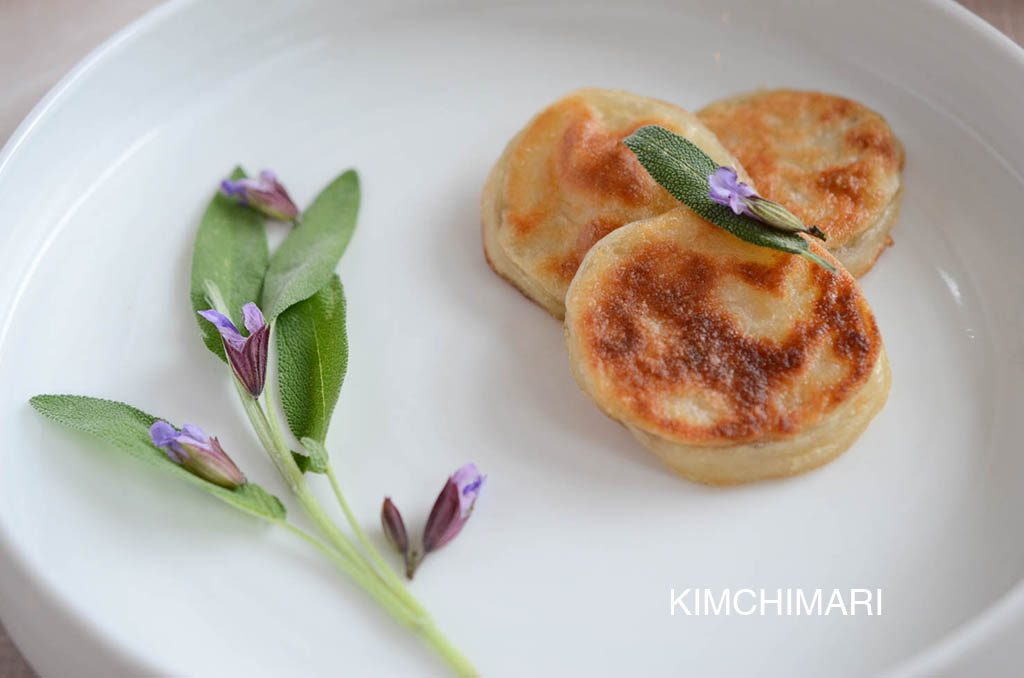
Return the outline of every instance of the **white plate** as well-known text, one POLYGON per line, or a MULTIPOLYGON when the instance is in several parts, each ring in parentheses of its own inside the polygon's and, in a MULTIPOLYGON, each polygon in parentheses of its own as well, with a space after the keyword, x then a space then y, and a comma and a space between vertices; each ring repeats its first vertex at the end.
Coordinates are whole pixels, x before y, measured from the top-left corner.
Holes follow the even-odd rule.
POLYGON ((341 270, 350 298, 351 369, 329 440, 360 515, 372 526, 383 494, 392 494, 409 515, 423 515, 447 472, 471 458, 491 475, 486 494, 464 536, 426 565, 414 586, 455 642, 490 676, 851 673, 1015 666, 1022 609, 1024 462, 1021 452, 1024 371, 1022 181, 1024 170, 1024 59, 1019 48, 952 3, 574 1, 554 3, 250 2, 170 4, 115 38, 66 78, 19 130, 0 159, 0 431, 0 592, 4 621, 33 664, 45 675, 419 675, 443 671, 433 657, 301 545, 39 418, 25 403, 36 392, 76 392, 123 399, 155 413, 214 429, 253 479, 281 490, 232 399, 224 372, 202 346, 185 297, 191 241, 205 198, 233 163, 278 169, 303 204, 338 170, 355 165, 363 176, 365 208, 341 270), (894 383, 889 404, 854 448, 828 467, 795 479, 726 490, 707 489, 672 477, 577 390, 566 364, 560 326, 491 273, 480 254, 478 196, 487 171, 512 133, 540 106, 581 84, 626 88, 696 108, 717 97, 764 85, 832 90, 861 100, 885 113, 907 148, 906 195, 895 243, 864 281, 891 355, 894 383), (883 588, 881 617, 670 617, 669 588, 883 588))

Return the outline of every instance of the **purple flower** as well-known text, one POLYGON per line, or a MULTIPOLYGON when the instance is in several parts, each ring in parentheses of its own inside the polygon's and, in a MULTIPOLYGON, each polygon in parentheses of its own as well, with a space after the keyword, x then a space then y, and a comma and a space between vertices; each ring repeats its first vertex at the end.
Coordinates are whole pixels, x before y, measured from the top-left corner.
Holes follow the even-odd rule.
POLYGON ((709 189, 709 197, 716 203, 730 207, 735 214, 750 213, 748 198, 758 195, 750 185, 738 180, 738 175, 733 169, 726 167, 720 167, 708 177, 709 189))
POLYGON ((198 312, 203 318, 215 325, 222 337, 227 358, 237 378, 251 395, 258 397, 264 388, 266 371, 269 336, 269 329, 260 310, 255 304, 250 302, 242 307, 245 326, 250 335, 243 337, 231 320, 220 312, 212 309, 198 312))
POLYGON ((474 464, 470 463, 463 466, 450 476, 435 503, 428 518, 423 537, 424 552, 429 553, 444 546, 459 534, 472 512, 485 479, 474 464))
POLYGON ((245 484, 247 479, 224 451, 216 438, 208 437, 199 427, 188 424, 184 425, 180 431, 167 422, 160 420, 150 426, 150 435, 154 445, 163 448, 169 458, 175 463, 183 467, 196 476, 222 487, 233 490, 245 484))
POLYGON ((750 185, 738 180, 737 172, 727 167, 720 167, 708 177, 709 191, 709 198, 719 204, 729 207, 736 215, 745 214, 777 230, 794 233, 806 233, 822 240, 826 240, 826 234, 816 226, 806 227, 799 218, 782 205, 759 196, 750 185))
POLYGON ((294 220, 298 214, 298 209, 290 197, 285 188, 278 180, 276 174, 269 170, 262 170, 256 178, 245 178, 237 180, 225 179, 221 182, 221 190, 224 195, 235 198, 242 204, 250 206, 271 218, 286 221, 294 220))
POLYGON ((459 489, 460 511, 463 516, 467 518, 473 509, 477 498, 486 480, 486 476, 482 475, 474 463, 467 463, 456 471, 450 478, 459 489))

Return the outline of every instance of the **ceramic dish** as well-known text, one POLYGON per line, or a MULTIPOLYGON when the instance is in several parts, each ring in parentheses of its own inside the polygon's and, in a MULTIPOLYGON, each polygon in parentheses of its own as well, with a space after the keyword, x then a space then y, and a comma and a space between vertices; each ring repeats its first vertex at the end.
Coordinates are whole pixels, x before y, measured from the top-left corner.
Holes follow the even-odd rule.
POLYGON ((207 416, 256 482, 279 487, 228 394, 230 385, 197 339, 186 298, 189 252, 199 214, 216 181, 236 163, 277 169, 303 204, 341 167, 358 166, 365 186, 359 229, 340 269, 349 296, 351 366, 329 441, 357 512, 371 526, 384 493, 399 495, 410 512, 429 508, 437 476, 471 458, 490 474, 488 490, 465 534, 417 578, 413 588, 485 675, 765 675, 960 672, 1019 666, 1024 593, 1024 457, 1020 454, 1024 425, 1024 240, 1020 212, 1024 166, 1024 52, 954 3, 566 0, 556 3, 270 2, 172 2, 109 41, 63 80, 22 125, 0 156, 0 611, 11 635, 42 675, 437 675, 442 666, 302 547, 151 473, 39 418, 26 403, 33 393, 61 391, 116 397, 185 421, 207 416), (885 114, 907 149, 905 195, 894 246, 862 281, 886 342, 894 375, 890 401, 859 442, 836 462, 802 477, 723 490, 687 484, 664 470, 578 391, 565 358, 561 326, 489 272, 480 251, 478 199, 490 165, 523 119, 562 93, 584 85, 630 89, 696 109, 717 98, 761 86, 822 89, 850 96, 885 114), (669 616, 671 588, 882 588, 882 616, 669 616))

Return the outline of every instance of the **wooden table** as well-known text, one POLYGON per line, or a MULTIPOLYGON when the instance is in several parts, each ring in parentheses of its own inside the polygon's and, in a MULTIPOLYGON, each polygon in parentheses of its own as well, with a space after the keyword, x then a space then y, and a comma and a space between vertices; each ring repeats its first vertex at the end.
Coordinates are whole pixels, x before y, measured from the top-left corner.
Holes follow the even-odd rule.
MULTIPOLYGON (((88 3, 69 0, 0 0, 0 139, 6 140, 40 97, 78 60, 109 35, 158 4, 158 0, 92 0, 88 3)), ((963 4, 987 20, 1019 43, 1024 42, 1024 0, 960 0, 963 4)), ((35 675, 0 626, 0 678, 29 678, 35 675)))

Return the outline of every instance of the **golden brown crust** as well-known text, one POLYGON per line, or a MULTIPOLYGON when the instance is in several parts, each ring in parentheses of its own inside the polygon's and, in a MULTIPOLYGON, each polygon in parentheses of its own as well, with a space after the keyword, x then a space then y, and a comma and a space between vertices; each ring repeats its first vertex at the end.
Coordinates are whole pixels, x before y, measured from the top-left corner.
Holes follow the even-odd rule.
POLYGON ((558 317, 564 313, 564 294, 583 258, 596 241, 624 224, 668 211, 678 204, 665 190, 655 183, 621 140, 643 125, 658 124, 690 138, 722 164, 738 165, 693 114, 665 102, 615 90, 585 89, 571 93, 542 111, 513 139, 495 167, 485 189, 483 203, 485 247, 493 269, 558 317))
MULTIPOLYGON (((818 225, 829 235, 827 247, 835 252, 870 229, 881 220, 899 192, 904 158, 903 148, 883 117, 853 100, 818 92, 786 90, 770 90, 741 95, 713 103, 699 112, 699 116, 745 167, 760 194, 785 205, 806 223, 818 225)), ((887 241, 887 233, 882 233, 862 259, 870 262, 884 247, 878 245, 887 241)))
POLYGON ((628 226, 598 244, 587 258, 567 297, 569 345, 586 388, 608 414, 650 434, 691 445, 733 445, 789 437, 817 423, 866 384, 879 360, 883 345, 876 322, 853 276, 842 270, 834 274, 800 257, 762 249, 742 242, 684 208, 628 226))
MULTIPOLYGON (((571 221, 574 232, 585 233, 608 232, 624 223, 672 209, 674 199, 654 182, 621 140, 644 124, 663 124, 667 122, 654 117, 635 119, 622 126, 602 121, 597 110, 583 93, 576 93, 557 102, 544 111, 527 127, 519 144, 510 157, 505 188, 506 220, 514 233, 508 239, 513 245, 526 244, 538 229, 560 218, 571 221), (539 173, 535 156, 547 155, 539 173)), ((580 260, 593 243, 577 236, 566 243, 569 247, 551 253, 547 269, 568 284, 576 270, 566 271, 565 258, 580 260)))

